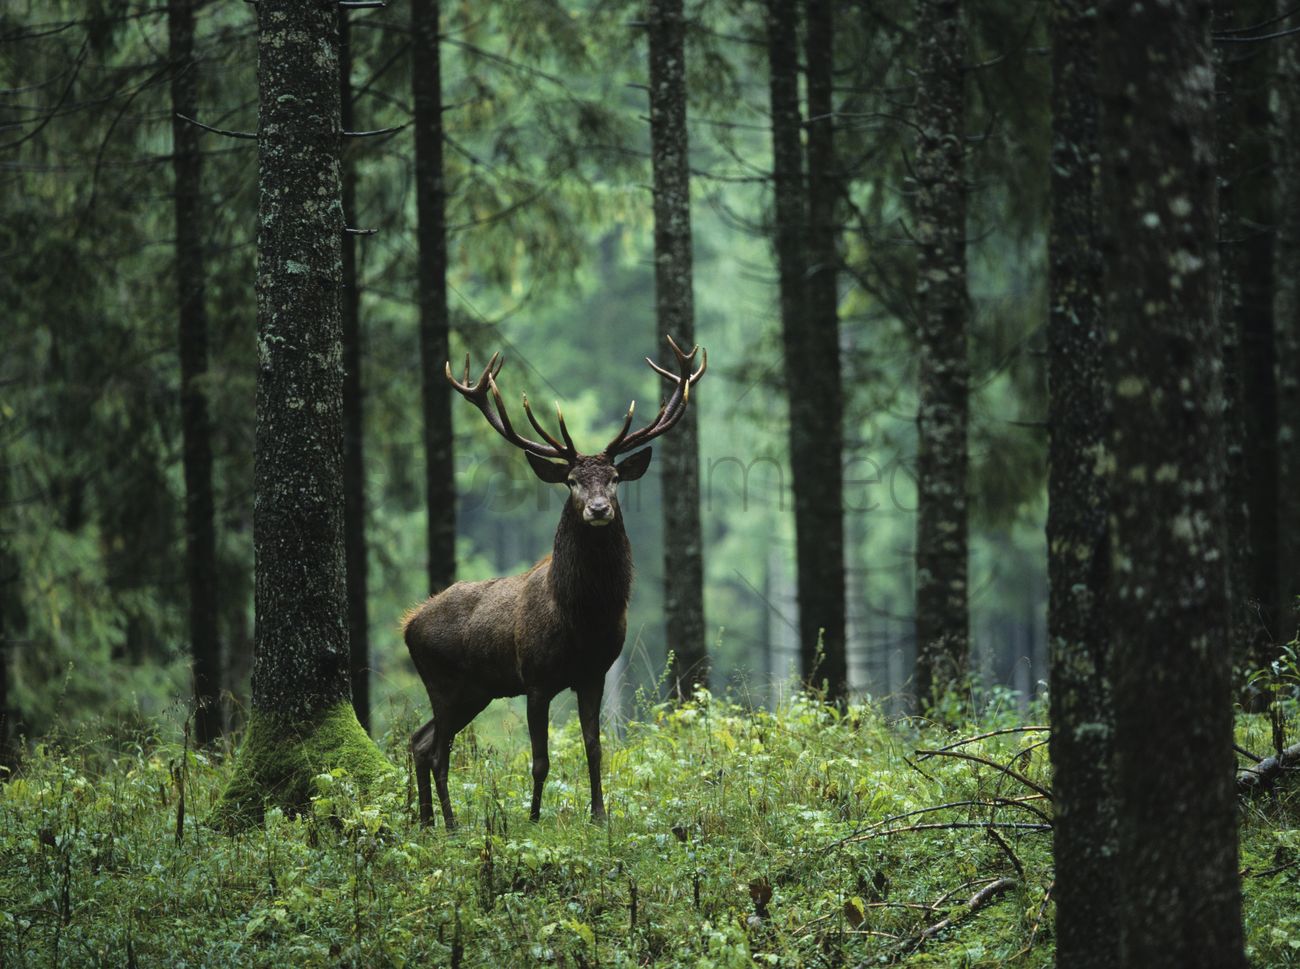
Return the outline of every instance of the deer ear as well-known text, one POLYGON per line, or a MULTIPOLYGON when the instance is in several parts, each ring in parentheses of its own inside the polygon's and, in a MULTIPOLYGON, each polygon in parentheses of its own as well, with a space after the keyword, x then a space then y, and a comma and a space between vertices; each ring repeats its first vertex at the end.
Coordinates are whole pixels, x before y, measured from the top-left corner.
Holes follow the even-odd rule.
POLYGON ((634 481, 642 477, 648 469, 652 454, 652 448, 646 448, 634 453, 615 465, 621 480, 626 481, 634 481))
POLYGON ((537 477, 547 483, 565 483, 568 472, 568 466, 563 464, 557 464, 525 450, 528 461, 537 477))

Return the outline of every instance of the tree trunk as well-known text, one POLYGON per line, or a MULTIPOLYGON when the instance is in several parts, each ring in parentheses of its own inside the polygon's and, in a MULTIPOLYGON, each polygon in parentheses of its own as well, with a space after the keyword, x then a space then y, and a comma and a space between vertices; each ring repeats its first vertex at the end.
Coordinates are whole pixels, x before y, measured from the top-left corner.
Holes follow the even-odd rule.
MULTIPOLYGON (((1279 489, 1278 532, 1279 544, 1279 642, 1287 642, 1295 635, 1300 617, 1296 609, 1296 597, 1300 592, 1300 277, 1295 270, 1300 253, 1300 47, 1292 39, 1272 44, 1276 59, 1277 114, 1274 120, 1275 144, 1274 151, 1277 231, 1275 242, 1275 318, 1278 357, 1277 366, 1279 489)), ((1292 9, 1289 0, 1279 0, 1277 14, 1287 14, 1292 9)))
POLYGON ((1112 629, 1119 890, 1118 932, 1121 964, 1151 969, 1244 966, 1232 742, 1231 668, 1224 498, 1225 456, 1218 332, 1214 309, 1216 215, 1210 5, 1206 0, 1173 0, 1164 6, 1107 0, 1100 9, 1098 77, 1102 95, 1101 131, 1103 252, 1113 425, 1107 457, 1112 578, 1108 606, 1112 629), (1163 783, 1150 784, 1151 765, 1159 763, 1163 783))
POLYGON ((343 538, 342 445, 341 238, 344 230, 340 173, 339 48, 337 12, 331 5, 262 0, 258 4, 259 96, 258 368, 256 414, 254 543, 256 556, 254 669, 252 679, 252 714, 234 775, 217 810, 218 819, 234 824, 257 819, 267 801, 293 809, 306 805, 311 777, 340 765, 362 786, 390 767, 359 724, 351 707, 343 538))
POLYGON ((1110 941, 1117 916, 1115 857, 1116 821, 1111 778, 1112 713, 1106 591, 1109 583, 1109 554, 1106 538, 1106 478, 1097 457, 1105 451, 1106 417, 1104 321, 1101 310, 1101 267, 1098 224, 1098 155, 1095 12, 1087 0, 1064 0, 1056 5, 1052 31, 1053 69, 1048 354, 1049 412, 1049 502, 1047 519, 1050 649, 1051 756, 1054 769, 1054 837, 1057 962, 1061 969, 1109 969, 1118 965, 1118 950, 1110 941))
MULTIPOLYGON (((343 362, 343 449, 344 537, 352 704, 361 725, 370 730, 370 702, 367 585, 366 505, 363 442, 363 394, 360 321, 360 303, 355 236, 345 232, 342 237, 342 264, 343 282, 341 307, 343 362)), ((355 130, 351 77, 352 61, 349 13, 340 8, 340 113, 342 130, 355 130)), ((356 174, 352 148, 345 142, 343 147, 341 187, 344 224, 356 227, 356 174)))
MULTIPOLYGON (((649 43, 650 117, 654 198, 656 316, 659 347, 670 335, 687 351, 695 341, 687 106, 682 0, 650 0, 648 22, 649 43)), ((667 642, 675 657, 669 679, 676 698, 688 699, 698 686, 708 686, 708 657, 704 623, 697 409, 689 408, 672 435, 665 437, 659 446, 663 500, 664 590, 667 642)))
MULTIPOLYGON (((1231 632, 1235 657, 1244 668, 1250 663, 1259 626, 1257 615, 1250 603, 1251 567, 1248 474, 1245 459, 1244 399, 1241 378, 1241 354, 1238 318, 1244 250, 1238 242, 1241 229, 1236 188, 1238 177, 1237 131, 1231 74, 1226 65, 1229 45, 1217 45, 1214 52, 1216 69, 1216 158, 1218 197, 1218 242, 1219 270, 1216 296, 1224 380, 1226 476, 1225 484, 1226 528, 1233 540, 1228 543, 1231 632)), ((1235 0, 1214 0, 1213 23, 1216 32, 1228 31, 1236 27, 1235 0)))
POLYGON ((206 274, 203 246, 202 163, 198 129, 177 116, 197 117, 198 65, 194 55, 194 0, 168 0, 168 18, 170 43, 175 225, 175 264, 178 298, 178 337, 181 372, 181 408, 185 486, 186 566, 189 595, 189 629, 195 705, 194 738, 198 745, 207 745, 222 734, 224 722, 221 700, 221 660, 218 628, 216 545, 214 510, 212 432, 207 403, 208 327, 205 300, 206 274))
MULTIPOLYGON (((20 564, 12 546, 12 529, 4 528, 0 530, 0 766, 12 768, 17 765, 20 755, 17 745, 21 717, 19 711, 14 707, 11 692, 12 670, 16 660, 16 649, 26 627, 20 584, 20 564)), ((9 510, 16 497, 11 484, 14 478, 13 456, 11 452, 0 456, 0 509, 9 510)))
MULTIPOLYGON (((801 676, 809 688, 825 687, 831 699, 844 697, 846 676, 844 649, 844 591, 841 482, 838 442, 830 455, 818 452, 829 440, 840 441, 838 354, 827 360, 826 341, 811 311, 808 248, 810 237, 800 132, 798 20, 796 0, 769 0, 767 29, 773 150, 774 240, 778 272, 787 393, 789 401, 789 445, 796 538, 796 568, 801 676)), ((818 282, 825 283, 827 267, 817 264, 818 282)), ((831 342, 835 341, 833 306, 831 342)))
POLYGON ((449 356, 449 322, 446 275, 448 263, 445 188, 443 158, 443 113, 441 85, 438 0, 411 0, 412 71, 418 256, 417 261, 421 375, 426 477, 428 580, 431 595, 450 585, 455 579, 456 502, 450 389, 442 375, 449 356))
POLYGON ((964 162, 964 70, 965 34, 959 0, 920 0, 919 42, 921 63, 917 117, 921 129, 916 158, 916 221, 920 368, 919 381, 915 613, 917 633, 916 694, 924 710, 965 677, 969 650, 969 623, 967 603, 967 436, 969 367, 967 342, 969 307, 966 277, 966 193, 964 162))
POLYGON ((839 252, 836 212, 840 188, 834 145, 833 67, 834 63, 834 3, 830 0, 807 0, 805 49, 807 90, 808 218, 807 324, 800 329, 801 354, 788 372, 792 391, 799 387, 801 416, 791 424, 798 429, 803 452, 798 462, 804 467, 807 486, 804 490, 805 518, 812 533, 804 543, 803 554, 811 558, 817 574, 808 576, 813 594, 807 598, 822 634, 821 665, 814 683, 826 682, 828 698, 839 701, 848 698, 846 589, 843 513, 843 402, 838 311, 839 252))
MULTIPOLYGON (((1239 252, 1236 318, 1239 331, 1242 416, 1245 432, 1242 440, 1249 519, 1250 566, 1246 582, 1254 620, 1247 667, 1260 669, 1275 658, 1278 638, 1278 488, 1277 407, 1273 307, 1274 212, 1269 98, 1271 77, 1270 44, 1248 44, 1226 53, 1232 86, 1237 165, 1232 180, 1238 220, 1231 242, 1239 252)), ((1237 4, 1240 26, 1270 20, 1274 5, 1259 0, 1242 0, 1237 4)))

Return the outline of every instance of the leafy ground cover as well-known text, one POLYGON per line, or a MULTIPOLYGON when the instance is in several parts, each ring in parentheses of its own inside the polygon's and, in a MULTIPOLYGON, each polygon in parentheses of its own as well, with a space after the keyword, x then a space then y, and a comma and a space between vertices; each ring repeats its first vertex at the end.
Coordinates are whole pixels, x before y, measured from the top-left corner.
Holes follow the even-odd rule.
MULTIPOLYGON (((552 769, 540 824, 527 822, 529 767, 526 739, 508 730, 467 733, 455 752, 451 786, 463 827, 453 834, 418 827, 402 725, 384 743, 399 770, 362 798, 344 773, 317 777, 311 810, 295 818, 272 811, 263 827, 232 837, 204 824, 230 775, 231 760, 150 736, 107 753, 101 740, 42 745, 0 789, 0 966, 762 966, 1050 966, 1053 955, 1047 735, 1041 728, 991 716, 953 732, 887 721, 869 704, 842 713, 800 697, 773 713, 749 711, 703 694, 687 706, 647 705, 607 743, 608 826, 588 823, 585 766, 576 720, 552 729, 552 769), (942 756, 919 754, 957 744, 942 756)), ((1294 798, 1286 794, 1245 805, 1242 830, 1246 923, 1252 962, 1260 966, 1300 965, 1300 916, 1295 911, 1300 842, 1294 798)), ((1243 747, 1268 750, 1272 730, 1266 720, 1243 717, 1238 730, 1243 747)))

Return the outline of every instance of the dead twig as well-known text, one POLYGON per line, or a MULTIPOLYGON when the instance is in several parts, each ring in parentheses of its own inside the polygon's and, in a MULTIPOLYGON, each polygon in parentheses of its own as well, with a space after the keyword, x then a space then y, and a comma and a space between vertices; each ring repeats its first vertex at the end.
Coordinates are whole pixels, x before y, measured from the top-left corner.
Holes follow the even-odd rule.
MULTIPOLYGON (((960 910, 929 926, 900 945, 895 955, 896 959, 915 952, 941 933, 981 910, 1004 894, 1018 887, 1018 881, 1010 878, 1000 878, 982 887, 967 900, 960 910)), ((861 969, 867 964, 863 963, 861 969)))
POLYGON ((1022 881, 1025 877, 1025 870, 1023 864, 1007 841, 992 826, 987 829, 988 836, 1003 852, 1007 856, 1018 876, 1022 881))
POLYGON ((846 839, 846 843, 854 843, 900 833, 947 830, 984 829, 997 828, 1035 832, 1052 831, 1052 825, 1043 823, 984 821, 969 822, 926 823, 867 832, 854 838, 846 839))
POLYGON ((1037 793, 1050 800, 1052 796, 1051 791, 1033 781, 1011 768, 982 757, 957 751, 937 749, 930 751, 917 751, 918 755, 924 754, 949 757, 966 760, 990 767, 1012 778, 1037 793))
POLYGON ((1004 728, 965 738, 939 748, 932 752, 924 752, 918 759, 923 760, 943 752, 993 737, 1017 733, 1036 732, 1045 732, 1051 729, 1045 725, 1028 725, 1024 726, 1004 728))

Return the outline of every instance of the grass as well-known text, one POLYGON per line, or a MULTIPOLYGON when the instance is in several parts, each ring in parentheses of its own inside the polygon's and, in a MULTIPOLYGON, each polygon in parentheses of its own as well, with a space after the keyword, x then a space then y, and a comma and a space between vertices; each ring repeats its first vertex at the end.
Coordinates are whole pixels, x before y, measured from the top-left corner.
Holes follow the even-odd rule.
MULTIPOLYGON (((753 712, 706 696, 682 708, 651 704, 606 743, 607 827, 590 824, 581 737, 573 720, 552 729, 552 768, 539 825, 526 821, 530 781, 527 742, 518 732, 466 734, 455 752, 450 785, 462 827, 452 835, 416 825, 403 725, 381 744, 401 768, 361 799, 343 770, 316 778, 312 810, 294 819, 270 810, 262 828, 231 837, 203 824, 230 778, 231 761, 150 737, 107 753, 99 742, 40 746, 0 792, 0 965, 7 966, 700 966, 1050 966, 1053 960, 1050 833, 1040 829, 1051 806, 1020 781, 980 763, 944 758, 918 759, 913 752, 1014 723, 988 718, 953 734, 886 722, 872 706, 856 706, 843 714, 800 697, 773 713, 753 712), (966 913, 963 902, 1001 877, 1016 883, 976 913, 966 913), (947 915, 956 923, 921 945, 917 936, 947 915)), ((1293 798, 1250 804, 1242 828, 1246 922, 1252 962, 1260 966, 1300 965, 1300 917, 1294 905, 1300 848, 1293 798)), ((960 748, 1013 769, 1037 786, 1049 783, 1044 732, 1002 733, 960 748)), ((1243 717, 1238 738, 1250 749, 1268 748, 1268 725, 1243 717)))

